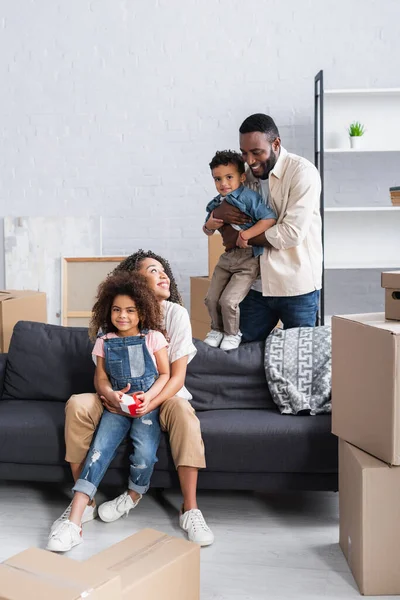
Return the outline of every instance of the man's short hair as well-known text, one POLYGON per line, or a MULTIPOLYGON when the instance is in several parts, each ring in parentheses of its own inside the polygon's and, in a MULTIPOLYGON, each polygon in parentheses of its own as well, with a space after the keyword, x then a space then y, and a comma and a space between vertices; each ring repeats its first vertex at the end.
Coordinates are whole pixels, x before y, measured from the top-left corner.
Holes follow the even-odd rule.
POLYGON ((245 164, 243 159, 241 155, 235 151, 227 150, 222 151, 217 151, 211 162, 209 164, 211 170, 218 167, 222 165, 226 166, 232 164, 237 167, 240 174, 245 173, 245 164))
POLYGON ((255 132, 260 132, 265 134, 270 142, 272 142, 278 137, 280 137, 279 131, 273 119, 269 116, 261 113, 257 113, 250 116, 245 119, 239 129, 239 133, 243 134, 255 132))

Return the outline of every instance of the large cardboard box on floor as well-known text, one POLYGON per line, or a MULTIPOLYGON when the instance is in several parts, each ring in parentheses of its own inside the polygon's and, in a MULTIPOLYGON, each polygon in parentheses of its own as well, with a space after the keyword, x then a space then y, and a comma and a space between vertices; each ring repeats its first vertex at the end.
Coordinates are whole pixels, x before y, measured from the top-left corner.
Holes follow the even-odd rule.
POLYGON ((340 439, 339 448, 339 492, 340 536, 339 541, 361 593, 367 595, 385 595, 400 594, 400 537, 399 533, 400 513, 400 467, 392 467, 340 439))
POLYGON ((211 278, 214 271, 216 265, 221 255, 225 250, 225 249, 222 243, 222 237, 217 230, 212 236, 208 236, 208 277, 211 278))
POLYGON ((211 328, 211 320, 206 306, 204 300, 210 285, 211 279, 207 277, 190 277, 190 290, 191 294, 190 307, 190 313, 193 337, 203 340, 211 328))
POLYGON ((94 566, 75 561, 66 557, 35 548, 31 548, 16 555, 0 564, 0 600, 7 600, 75 600, 79 598, 88 598, 92 600, 121 600, 121 583, 119 575, 94 566))
POLYGON ((152 529, 145 529, 137 533, 103 551, 87 560, 84 564, 101 570, 105 569, 120 575, 122 588, 122 600, 131 600, 141 598, 145 600, 200 600, 200 546, 182 539, 175 538, 152 529))
POLYGON ((25 290, 23 291, 18 290, 0 290, 0 352, 7 352, 8 350, 14 326, 19 320, 42 322, 47 323, 46 293, 41 292, 25 290))
POLYGON ((385 316, 387 319, 400 320, 400 271, 392 271, 390 272, 383 272, 381 275, 381 285, 385 290, 385 316))
POLYGON ((385 320, 384 313, 358 315, 332 317, 332 433, 389 464, 400 465, 400 322, 385 320))

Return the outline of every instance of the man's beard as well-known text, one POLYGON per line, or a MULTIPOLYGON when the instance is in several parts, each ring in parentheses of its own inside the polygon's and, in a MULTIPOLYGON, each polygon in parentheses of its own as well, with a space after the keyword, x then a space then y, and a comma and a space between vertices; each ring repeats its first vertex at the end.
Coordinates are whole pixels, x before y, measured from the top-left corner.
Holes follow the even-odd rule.
POLYGON ((278 159, 278 154, 276 154, 272 152, 270 158, 266 161, 262 162, 261 165, 263 170, 263 174, 260 176, 258 176, 258 178, 264 180, 268 178, 269 174, 275 166, 278 159))

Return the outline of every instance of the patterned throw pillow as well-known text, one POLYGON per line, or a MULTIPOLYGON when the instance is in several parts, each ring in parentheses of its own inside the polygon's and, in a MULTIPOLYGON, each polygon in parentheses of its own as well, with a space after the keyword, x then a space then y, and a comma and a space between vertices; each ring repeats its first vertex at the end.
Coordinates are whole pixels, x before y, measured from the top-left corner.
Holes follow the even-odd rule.
POLYGON ((297 414, 301 413, 313 415, 331 412, 331 328, 327 326, 313 327, 303 327, 284 330, 276 329, 267 338, 265 348, 265 370, 267 382, 273 399, 282 414, 297 414))

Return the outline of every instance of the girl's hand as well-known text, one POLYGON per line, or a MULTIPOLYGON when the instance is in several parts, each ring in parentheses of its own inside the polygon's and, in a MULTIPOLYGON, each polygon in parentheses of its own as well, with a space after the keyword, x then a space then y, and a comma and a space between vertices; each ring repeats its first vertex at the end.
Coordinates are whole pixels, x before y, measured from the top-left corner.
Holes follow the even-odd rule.
POLYGON ((121 404, 121 398, 123 394, 128 392, 130 388, 130 384, 127 384, 127 386, 121 390, 111 392, 107 394, 107 397, 103 396, 100 396, 103 405, 108 411, 117 414, 127 415, 122 410, 120 406, 121 404))
POLYGON ((243 249, 248 248, 248 241, 242 238, 242 232, 239 232, 237 239, 236 244, 238 247, 243 249))
POLYGON ((141 403, 140 408, 137 409, 136 414, 135 416, 140 417, 144 416, 146 414, 152 410, 149 408, 151 400, 150 399, 145 392, 136 392, 135 394, 137 398, 141 403))
POLYGON ((220 228, 224 223, 225 222, 221 219, 214 218, 213 213, 213 211, 205 224, 205 227, 210 230, 216 230, 220 228))

